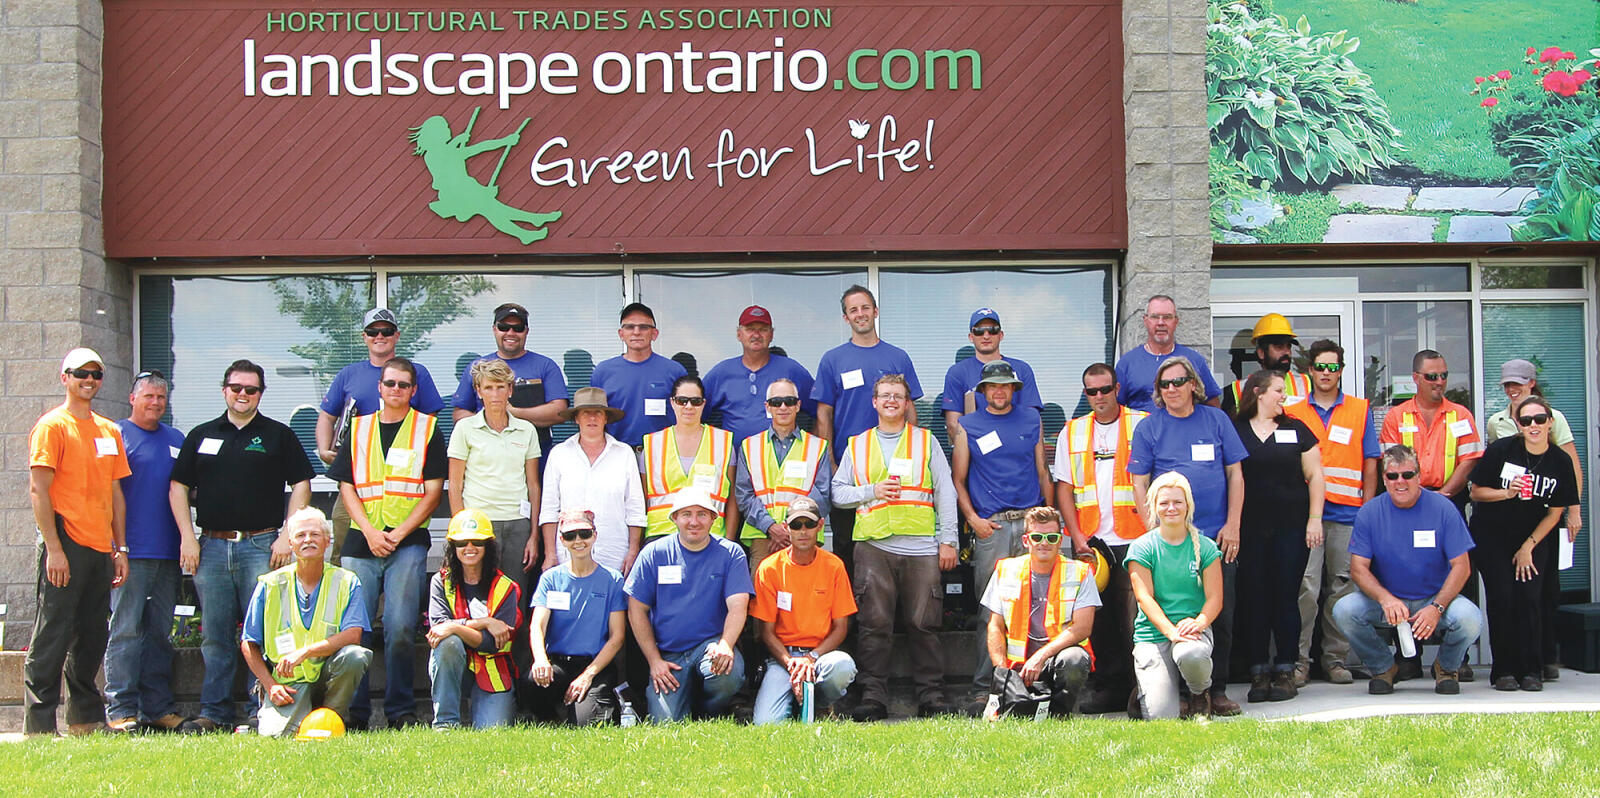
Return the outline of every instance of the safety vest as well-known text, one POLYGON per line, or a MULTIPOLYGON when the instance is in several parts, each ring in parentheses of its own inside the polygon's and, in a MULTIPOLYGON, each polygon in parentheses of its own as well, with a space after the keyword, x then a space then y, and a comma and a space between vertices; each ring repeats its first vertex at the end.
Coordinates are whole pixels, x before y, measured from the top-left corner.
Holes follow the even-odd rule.
MULTIPOLYGON (((748 469, 755 498, 762 503, 769 515, 777 522, 785 522, 789 502, 796 498, 807 496, 814 485, 821 460, 827 455, 827 441, 797 428, 794 441, 782 462, 776 459, 776 451, 771 441, 770 430, 749 437, 740 443, 748 469)), ((742 527, 741 540, 767 537, 766 533, 746 522, 742 527)))
MULTIPOLYGON (((475 676, 478 687, 486 692, 499 693, 512 688, 514 674, 511 652, 514 636, 493 654, 485 655, 474 647, 468 647, 468 659, 469 669, 475 676)), ((494 617, 508 598, 517 609, 519 619, 512 626, 520 625, 520 613, 519 590, 515 582, 497 570, 490 588, 486 617, 494 617)), ((447 577, 442 580, 446 603, 450 605, 454 619, 471 619, 469 603, 464 594, 457 590, 453 580, 447 577)))
MULTIPOLYGON (((1006 620, 1006 666, 1013 667, 1026 662, 1031 605, 1031 577, 1030 554, 1001 560, 997 565, 994 577, 996 590, 1004 609, 1001 614, 1006 620)), ((1093 578, 1088 564, 1062 557, 1058 559, 1050 575, 1044 618, 1044 634, 1052 640, 1071 625, 1075 599, 1084 580, 1093 578)), ((1092 661, 1092 650, 1087 637, 1077 644, 1090 652, 1092 661)))
MULTIPOLYGON (((1312 394, 1312 386, 1309 377, 1289 370, 1285 375, 1285 397, 1283 404, 1286 408, 1305 401, 1312 394)), ((1232 392, 1233 406, 1236 414, 1243 387, 1244 380, 1237 380, 1228 387, 1232 392)))
POLYGON ((1367 426, 1368 401, 1344 395, 1342 402, 1334 408, 1329 420, 1329 425, 1349 430, 1349 436, 1343 444, 1330 440, 1328 426, 1324 425, 1319 414, 1309 401, 1286 407, 1285 412, 1290 416, 1299 420, 1312 430, 1319 442, 1327 500, 1341 505, 1360 506, 1364 503, 1362 482, 1364 461, 1363 442, 1367 426))
MULTIPOLYGON (((732 488, 728 470, 734 450, 732 433, 707 425, 702 425, 702 437, 692 467, 693 475, 684 473, 678 453, 674 426, 646 435, 643 442, 644 462, 643 486, 647 510, 646 538, 676 532, 676 527, 670 517, 673 493, 686 486, 696 484, 705 489, 720 507, 728 500, 732 488)), ((720 511, 711 528, 711 535, 725 537, 725 519, 720 511)))
POLYGON ((910 467, 900 477, 900 497, 892 502, 871 498, 857 506, 853 540, 875 540, 897 535, 916 536, 935 536, 937 522, 933 493, 934 481, 930 458, 937 452, 938 443, 927 429, 908 425, 904 429, 894 453, 886 459, 874 427, 850 438, 846 447, 854 468, 855 485, 863 486, 888 480, 892 460, 905 461, 910 467))
MULTIPOLYGON (((1093 440, 1096 421, 1091 413, 1070 421, 1064 433, 1069 454, 1076 462, 1081 484, 1075 486, 1075 502, 1079 527, 1085 536, 1092 537, 1100 525, 1102 509, 1099 505, 1093 440)), ((1132 477, 1128 470, 1128 461, 1135 428, 1149 413, 1124 407, 1120 411, 1112 490, 1114 524, 1113 529, 1119 538, 1130 540, 1143 536, 1146 530, 1137 513, 1132 477)))
MULTIPOLYGON (((263 649, 267 659, 275 663, 294 651, 311 644, 323 641, 337 633, 357 580, 354 572, 326 563, 320 589, 309 627, 302 621, 296 594, 296 564, 291 564, 257 577, 263 587, 265 604, 262 617, 263 649), (280 639, 286 631, 292 640, 292 648, 285 649, 280 646, 280 639)), ((314 683, 319 678, 324 658, 311 657, 295 667, 289 683, 314 683)))
POLYGON ((404 521, 424 495, 423 469, 427 444, 435 430, 436 418, 410 408, 401 424, 386 455, 382 448, 378 413, 357 416, 352 434, 352 476, 356 479, 355 490, 370 521, 377 529, 392 529, 404 521))
MULTIPOLYGON (((1449 481, 1456 467, 1458 451, 1457 436, 1449 432, 1449 427, 1461 419, 1460 415, 1454 408, 1445 412, 1446 433, 1444 447, 1444 467, 1441 486, 1449 481)), ((1417 452, 1419 458, 1428 454, 1417 450, 1416 435, 1420 421, 1418 415, 1410 411, 1400 413, 1399 428, 1403 444, 1417 452)))

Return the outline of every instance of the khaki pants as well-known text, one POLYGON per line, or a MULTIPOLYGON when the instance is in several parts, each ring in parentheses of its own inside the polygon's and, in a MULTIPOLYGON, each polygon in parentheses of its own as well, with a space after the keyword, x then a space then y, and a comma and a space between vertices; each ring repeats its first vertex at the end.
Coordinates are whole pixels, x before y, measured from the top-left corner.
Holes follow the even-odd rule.
POLYGON ((1351 649, 1348 640, 1333 619, 1333 608, 1337 601, 1357 589, 1350 577, 1350 561, 1349 546, 1352 530, 1350 525, 1323 521, 1324 545, 1310 550, 1298 597, 1300 619, 1299 652, 1298 663, 1307 666, 1315 625, 1320 614, 1323 633, 1321 664, 1325 670, 1337 664, 1350 666, 1351 649))
POLYGON ((891 659, 893 629, 897 608, 906 632, 918 703, 942 703, 943 655, 937 635, 943 617, 943 593, 937 555, 909 556, 888 553, 867 542, 854 548, 856 566, 853 587, 859 610, 857 617, 859 631, 858 680, 862 687, 862 699, 889 705, 887 683, 891 659))

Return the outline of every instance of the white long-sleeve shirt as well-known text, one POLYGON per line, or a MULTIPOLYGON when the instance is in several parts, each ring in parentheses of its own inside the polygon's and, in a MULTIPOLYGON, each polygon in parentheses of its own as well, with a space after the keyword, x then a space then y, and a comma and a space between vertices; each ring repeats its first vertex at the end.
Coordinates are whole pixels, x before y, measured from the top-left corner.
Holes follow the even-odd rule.
MULTIPOLYGON (((576 435, 552 447, 544 467, 544 476, 539 523, 557 523, 561 512, 568 510, 588 510, 594 513, 597 536, 594 546, 594 559, 601 564, 620 571, 629 546, 629 526, 646 526, 645 503, 638 463, 631 448, 607 434, 606 447, 591 465, 576 435)), ((559 562, 566 563, 570 557, 564 546, 557 544, 559 562)))
MULTIPOLYGON (((940 543, 955 546, 958 542, 957 511, 956 495, 950 468, 941 448, 934 446, 929 454, 930 466, 934 480, 933 489, 937 526, 935 536, 893 535, 883 539, 860 542, 893 554, 908 556, 937 555, 940 543)), ((842 459, 833 477, 831 499, 835 507, 855 507, 863 502, 875 500, 874 485, 857 485, 853 460, 853 447, 844 446, 842 459)), ((872 432, 878 436, 881 450, 887 455, 895 450, 903 433, 887 434, 877 427, 872 432)))

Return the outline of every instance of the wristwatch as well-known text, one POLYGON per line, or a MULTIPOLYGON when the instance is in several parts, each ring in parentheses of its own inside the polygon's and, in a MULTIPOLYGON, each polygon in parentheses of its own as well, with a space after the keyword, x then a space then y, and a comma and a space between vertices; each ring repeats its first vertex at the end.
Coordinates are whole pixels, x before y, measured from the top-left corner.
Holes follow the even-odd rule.
POLYGON ((1430 605, 1438 610, 1441 616, 1446 612, 1446 606, 1440 603, 1436 600, 1432 600, 1434 601, 1430 601, 1430 605))

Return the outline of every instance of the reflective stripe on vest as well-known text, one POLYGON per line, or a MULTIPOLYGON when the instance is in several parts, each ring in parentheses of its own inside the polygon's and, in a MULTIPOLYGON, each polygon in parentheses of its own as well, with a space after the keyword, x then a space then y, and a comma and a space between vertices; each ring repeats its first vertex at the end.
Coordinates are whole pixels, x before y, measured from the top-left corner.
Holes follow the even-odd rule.
MULTIPOLYGON (((508 638, 507 642, 498 648, 495 654, 485 655, 475 647, 467 646, 469 670, 474 674, 478 687, 486 692, 498 693, 507 691, 513 686, 512 639, 508 638)), ((518 610, 518 624, 520 620, 519 592, 516 583, 497 570, 491 587, 488 604, 488 617, 495 617, 506 600, 510 599, 518 610)), ((453 581, 447 577, 442 580, 446 603, 452 608, 453 618, 458 620, 471 619, 469 604, 464 594, 456 590, 453 581)))
MULTIPOLYGON (((1302 403, 1308 399, 1312 393, 1312 385, 1309 377, 1289 370, 1285 377, 1285 398, 1283 404, 1285 408, 1302 403)), ((1236 413, 1242 392, 1244 380, 1237 380, 1229 386, 1232 391, 1233 405, 1236 413)))
MULTIPOLYGON (((1004 608, 1002 616, 1006 618, 1006 667, 1013 667, 1026 661, 1032 599, 1030 554, 1002 560, 996 565, 995 588, 1004 608)), ((1047 639, 1053 639, 1071 625, 1075 601, 1083 581, 1092 577, 1089 567, 1081 562, 1059 557, 1050 577, 1044 616, 1044 634, 1047 639)), ((1086 637, 1076 645, 1089 649, 1089 641, 1086 637)))
POLYGON ((1361 506, 1364 502, 1362 491, 1364 456, 1363 451, 1364 437, 1368 427, 1368 400, 1344 396, 1340 404, 1333 409, 1328 425, 1324 425, 1317 410, 1308 402, 1285 407, 1286 414, 1301 421, 1317 436, 1322 454, 1322 463, 1327 501, 1348 506, 1361 506), (1336 426, 1350 430, 1349 440, 1342 444, 1330 440, 1328 426, 1336 426))
MULTIPOLYGON (((1075 502, 1080 529, 1086 537, 1093 537, 1100 525, 1101 509, 1099 505, 1093 441, 1095 422, 1091 413, 1070 422, 1063 433, 1070 457, 1076 460, 1083 485, 1075 485, 1075 502)), ((1127 469, 1133 435, 1138 424, 1149 413, 1122 407, 1119 416, 1119 428, 1113 473, 1113 529, 1119 538, 1135 539, 1147 532, 1137 513, 1132 478, 1127 469)))
MULTIPOLYGON (((644 462, 643 486, 647 511, 646 537, 659 536, 677 531, 670 517, 673 493, 695 481, 684 472, 678 454, 675 426, 646 435, 643 442, 644 462)), ((701 439, 692 467, 696 479, 704 480, 707 484, 702 485, 719 505, 725 503, 732 494, 731 480, 728 475, 734 445, 731 433, 708 425, 702 425, 701 439)), ((721 512, 711 527, 711 535, 725 537, 725 520, 721 512)))
MULTIPOLYGON (((268 660, 275 663, 294 650, 325 640, 337 633, 357 579, 351 571, 330 564, 324 565, 324 572, 309 628, 304 622, 299 611, 296 593, 296 564, 291 564, 257 577, 265 590, 262 620, 263 650, 268 660), (279 645, 279 636, 285 632, 291 635, 294 648, 285 652, 279 645)), ((319 678, 324 658, 310 657, 296 667, 289 681, 293 683, 314 683, 319 678)))
POLYGON ((391 529, 403 522, 424 494, 424 481, 422 475, 427 444, 436 426, 436 418, 419 412, 409 408, 389 449, 390 456, 398 448, 411 453, 402 466, 391 466, 381 444, 379 414, 371 414, 357 417, 352 435, 352 475, 356 479, 355 490, 371 523, 378 529, 391 529))
POLYGON ((863 502, 856 509, 855 540, 875 540, 897 535, 932 536, 936 534, 937 519, 933 499, 933 478, 930 460, 939 445, 929 431, 923 427, 906 426, 895 450, 889 458, 881 449, 876 428, 871 428, 851 438, 846 446, 851 456, 856 485, 863 486, 886 481, 889 476, 889 459, 906 459, 912 463, 912 475, 900 477, 900 497, 892 502, 874 498, 863 502))
MULTIPOLYGON (((771 441, 770 429, 747 438, 739 445, 744 454, 755 498, 765 507, 767 513, 777 522, 785 521, 789 502, 796 498, 807 496, 814 485, 822 457, 826 456, 827 443, 821 438, 796 429, 794 441, 781 464, 776 458, 776 450, 771 441), (786 477, 784 466, 798 456, 805 465, 803 477, 797 479, 786 477)), ((742 528, 740 540, 767 538, 767 534, 746 522, 742 528)))
MULTIPOLYGON (((1449 481, 1456 467, 1458 450, 1457 437, 1453 434, 1449 434, 1449 427, 1461 418, 1456 410, 1452 409, 1445 412, 1446 436, 1444 446, 1444 467, 1441 486, 1449 481)), ((1401 431, 1402 443, 1416 451, 1417 447, 1415 443, 1419 420, 1416 414, 1408 411, 1402 413, 1399 427, 1401 431)), ((1419 451, 1417 456, 1422 457, 1428 455, 1419 451)))

